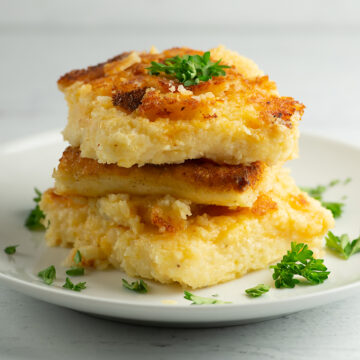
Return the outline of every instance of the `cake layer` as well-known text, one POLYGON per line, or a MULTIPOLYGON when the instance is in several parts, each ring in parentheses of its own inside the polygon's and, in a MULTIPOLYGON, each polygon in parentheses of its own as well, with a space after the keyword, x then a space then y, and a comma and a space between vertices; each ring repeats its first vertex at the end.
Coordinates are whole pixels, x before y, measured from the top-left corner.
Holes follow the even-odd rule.
POLYGON ((333 218, 329 211, 321 207, 320 203, 300 191, 285 171, 277 176, 273 190, 266 194, 261 194, 252 208, 241 208, 234 210, 218 206, 200 206, 168 196, 160 197, 144 197, 121 194, 94 198, 75 196, 60 196, 49 190, 43 194, 40 206, 45 213, 48 227, 46 233, 47 243, 52 246, 73 247, 68 260, 70 265, 77 249, 81 252, 84 266, 92 266, 101 269, 111 266, 125 270, 128 275, 157 280, 162 283, 178 283, 185 287, 198 288, 212 285, 240 277, 250 271, 260 269, 282 257, 292 241, 308 243, 317 255, 321 249, 323 236, 333 225, 333 218))
POLYGON ((178 198, 187 199, 195 203, 248 207, 253 205, 260 192, 266 192, 271 188, 274 177, 279 168, 270 168, 258 161, 249 165, 220 165, 208 160, 188 160, 182 164, 156 165, 147 164, 141 167, 135 166, 128 168, 120 167, 114 164, 100 164, 95 160, 81 157, 79 148, 68 147, 64 152, 58 167, 54 172, 55 184, 55 193, 62 195, 79 195, 93 197, 104 196, 108 194, 125 193, 136 195, 171 195, 178 198))
POLYGON ((303 112, 304 106, 292 98, 279 96, 275 83, 269 80, 252 61, 220 46, 210 51, 213 62, 222 59, 222 63, 231 66, 224 76, 213 77, 211 80, 187 87, 166 75, 151 75, 147 69, 153 60, 160 63, 173 56, 203 54, 203 52, 185 48, 175 48, 159 53, 140 53, 136 52, 124 53, 104 63, 81 70, 75 70, 61 77, 58 82, 60 88, 65 94, 69 109, 68 123, 63 133, 65 139, 74 147, 80 147, 83 156, 95 159, 102 163, 114 163, 122 167, 148 164, 181 163, 188 159, 207 158, 219 163, 238 164, 248 164, 258 161, 271 165, 297 157, 298 123, 303 112))

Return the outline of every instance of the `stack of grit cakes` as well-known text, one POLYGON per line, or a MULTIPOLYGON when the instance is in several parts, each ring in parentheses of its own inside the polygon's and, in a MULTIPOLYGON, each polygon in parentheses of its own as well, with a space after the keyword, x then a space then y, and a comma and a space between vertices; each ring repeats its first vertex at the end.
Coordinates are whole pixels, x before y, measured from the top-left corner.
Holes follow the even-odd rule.
POLYGON ((298 125, 305 107, 290 97, 280 97, 275 84, 250 60, 220 46, 210 51, 211 59, 228 66, 225 76, 218 76, 191 86, 185 86, 176 79, 164 74, 152 75, 147 68, 154 62, 162 63, 170 57, 204 53, 187 48, 175 48, 158 53, 154 48, 149 52, 134 52, 124 53, 104 63, 68 73, 58 80, 59 88, 65 95, 69 108, 68 123, 62 135, 71 144, 64 152, 54 173, 55 186, 44 193, 40 205, 46 216, 46 240, 49 245, 72 248, 66 263, 72 264, 77 249, 81 252, 83 265, 103 269, 110 267, 122 269, 129 275, 166 283, 178 283, 185 287, 199 288, 235 279, 253 270, 262 269, 283 256, 292 241, 307 243, 317 255, 321 249, 323 235, 334 225, 331 213, 297 187, 287 170, 282 167, 284 162, 298 156, 298 125))

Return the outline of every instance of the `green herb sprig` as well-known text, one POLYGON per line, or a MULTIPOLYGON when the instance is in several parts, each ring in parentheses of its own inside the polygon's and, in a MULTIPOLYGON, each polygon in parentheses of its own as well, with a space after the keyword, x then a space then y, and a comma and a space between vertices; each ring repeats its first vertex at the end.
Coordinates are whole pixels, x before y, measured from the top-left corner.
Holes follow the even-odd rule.
POLYGON ((336 252, 346 260, 351 256, 359 252, 360 252, 360 236, 357 238, 351 241, 348 235, 346 234, 339 236, 334 235, 330 230, 325 238, 327 247, 336 252))
POLYGON ((245 290, 246 294, 251 297, 259 297, 261 296, 270 290, 270 286, 263 284, 259 284, 256 286, 245 290))
POLYGON ((198 85, 200 81, 207 81, 214 77, 227 75, 224 69, 231 67, 224 65, 220 65, 221 59, 214 63, 210 59, 210 52, 205 52, 203 56, 197 55, 190 55, 176 56, 171 58, 165 59, 164 63, 151 62, 151 66, 147 69, 151 75, 159 75, 163 73, 175 78, 186 86, 198 85))
POLYGON ((83 276, 85 272, 84 268, 82 267, 72 267, 72 268, 66 271, 66 274, 70 276, 83 276))
POLYGON ((76 284, 73 283, 70 279, 71 278, 66 277, 66 280, 63 286, 63 288, 68 289, 70 290, 79 292, 87 288, 86 283, 87 282, 80 282, 76 284))
POLYGON ((75 264, 80 264, 82 260, 82 256, 80 251, 78 250, 77 249, 75 256, 74 255, 74 260, 75 264))
POLYGON ((300 283, 300 280, 294 276, 299 276, 305 278, 310 284, 314 285, 322 283, 327 279, 330 273, 325 265, 323 264, 324 260, 320 259, 316 259, 313 257, 313 253, 306 244, 291 242, 291 250, 286 253, 278 264, 269 267, 274 270, 273 277, 275 281, 275 286, 278 288, 294 288, 296 284, 300 283))
POLYGON ((331 211, 333 215, 333 216, 335 219, 340 218, 343 212, 343 208, 345 204, 340 202, 331 202, 321 201, 322 206, 331 211))
POLYGON ((42 193, 36 188, 34 189, 36 194, 35 198, 33 198, 33 200, 36 204, 35 208, 31 211, 27 218, 25 222, 25 226, 30 230, 34 231, 41 230, 45 230, 45 228, 41 221, 41 220, 45 218, 45 216, 43 212, 39 207, 39 203, 41 200, 42 193))
POLYGON ((13 246, 9 246, 4 249, 4 252, 9 255, 12 255, 16 253, 16 248, 20 245, 11 245, 13 246))
POLYGON ((147 293, 148 291, 148 286, 141 278, 141 280, 130 283, 125 279, 122 279, 122 283, 123 287, 129 290, 139 293, 147 293))
POLYGON ((71 269, 67 270, 66 273, 67 275, 72 276, 80 276, 84 275, 85 271, 85 269, 84 268, 79 266, 82 260, 82 256, 79 250, 78 249, 74 257, 74 261, 76 265, 76 266, 71 267, 71 269))
POLYGON ((330 188, 337 185, 342 183, 344 185, 348 184, 351 180, 351 178, 348 178, 343 181, 339 180, 340 179, 332 180, 329 184, 325 185, 319 185, 315 187, 311 188, 312 187, 302 187, 301 190, 307 192, 308 194, 309 195, 315 199, 320 201, 323 207, 324 207, 331 211, 335 219, 336 218, 340 218, 343 212, 344 203, 340 202, 332 202, 324 201, 323 198, 324 193, 330 188))
POLYGON ((38 277, 40 277, 46 285, 51 285, 56 278, 56 270, 54 266, 52 265, 47 268, 43 270, 38 273, 38 277))
POLYGON ((193 301, 191 305, 198 305, 217 304, 229 304, 232 302, 228 302, 217 299, 204 297, 198 296, 191 293, 187 291, 184 291, 184 298, 187 300, 193 301))

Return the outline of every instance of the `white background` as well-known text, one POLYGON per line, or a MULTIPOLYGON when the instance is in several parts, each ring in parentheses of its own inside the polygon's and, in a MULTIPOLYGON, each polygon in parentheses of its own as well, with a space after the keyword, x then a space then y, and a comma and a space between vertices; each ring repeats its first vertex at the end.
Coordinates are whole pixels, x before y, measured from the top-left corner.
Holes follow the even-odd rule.
MULTIPOLYGON (((307 106, 301 127, 302 131, 315 133, 357 144, 360 140, 360 1, 295 1, 285 0, 239 1, 233 0, 183 1, 87 1, 12 1, 0 0, 0 139, 2 143, 21 137, 64 126, 66 119, 66 107, 62 95, 56 88, 57 78, 68 70, 98 63, 128 49, 144 50, 155 44, 160 49, 183 45, 207 50, 221 43, 255 60, 265 72, 278 83, 281 94, 295 97, 307 106)), ((360 296, 355 296, 347 301, 262 323, 222 329, 194 330, 143 328, 94 318, 34 300, 13 292, 0 283, 0 359, 119 359, 239 359, 359 359, 360 296)))

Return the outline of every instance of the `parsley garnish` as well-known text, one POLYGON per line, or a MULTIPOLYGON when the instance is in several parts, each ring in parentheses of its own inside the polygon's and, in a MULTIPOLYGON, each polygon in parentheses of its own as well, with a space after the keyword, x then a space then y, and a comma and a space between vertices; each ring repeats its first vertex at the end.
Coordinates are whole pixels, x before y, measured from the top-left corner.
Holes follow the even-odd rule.
POLYGON ((85 271, 83 267, 72 267, 72 268, 66 271, 66 274, 70 276, 80 276, 84 275, 84 271, 85 271))
POLYGON ((77 265, 80 264, 82 260, 82 256, 79 250, 77 250, 75 255, 74 257, 74 261, 77 266, 74 266, 70 269, 66 271, 66 274, 70 276, 80 276, 84 275, 85 268, 81 267, 77 265))
POLYGON ((79 250, 78 249, 74 257, 74 262, 77 264, 81 263, 82 259, 82 256, 79 250))
POLYGON ((63 286, 63 288, 65 288, 71 290, 80 292, 81 290, 86 289, 86 282, 80 282, 76 284, 72 283, 72 281, 67 277, 66 276, 66 280, 63 286))
POLYGON ((259 284, 256 286, 245 290, 246 294, 251 297, 259 297, 270 290, 270 286, 262 284, 259 284))
POLYGON ((269 267, 274 269, 273 278, 275 281, 275 286, 278 288, 294 288, 296 284, 300 283, 299 279, 293 278, 296 276, 304 277, 310 284, 314 285, 322 283, 327 279, 330 273, 325 265, 323 264, 324 260, 320 259, 316 259, 313 257, 313 253, 306 244, 291 242, 291 251, 288 251, 281 261, 275 265, 269 267))
POLYGON ((16 253, 16 248, 20 245, 12 245, 14 246, 9 246, 4 249, 4 252, 9 255, 12 255, 16 253))
POLYGON ((350 241, 349 236, 346 234, 339 236, 334 235, 331 231, 329 231, 325 239, 326 239, 326 243, 327 247, 336 252, 340 254, 344 259, 348 259, 351 256, 358 252, 360 252, 360 236, 352 241, 350 241))
POLYGON ((322 201, 321 203, 323 207, 324 207, 332 212, 334 218, 338 218, 342 215, 344 203, 338 202, 328 202, 322 201))
POLYGON ((127 280, 123 279, 122 280, 123 287, 136 292, 141 293, 147 293, 148 291, 148 286, 142 279, 138 281, 133 282, 130 284, 127 280))
POLYGON ((36 204, 35 208, 31 211, 27 218, 25 222, 25 226, 30 230, 44 230, 45 228, 43 224, 42 225, 41 220, 45 218, 45 216, 39 206, 39 203, 41 200, 42 193, 36 188, 35 187, 35 192, 37 196, 33 199, 36 204))
POLYGON ((351 180, 351 178, 348 178, 342 182, 339 179, 333 180, 327 185, 317 185, 319 186, 313 188, 307 187, 303 187, 300 189, 306 192, 312 197, 315 199, 320 201, 323 207, 324 207, 331 211, 334 217, 334 218, 338 218, 342 215, 344 204, 345 203, 339 202, 328 202, 323 200, 323 196, 326 191, 330 188, 341 183, 344 185, 348 184, 351 180))
POLYGON ((318 185, 318 186, 313 188, 307 187, 301 187, 301 190, 307 192, 309 196, 310 196, 317 200, 321 201, 324 193, 327 189, 327 187, 323 185, 318 185))
POLYGON ((38 277, 40 277, 46 285, 51 285, 56 278, 56 270, 54 266, 52 265, 47 268, 43 270, 38 273, 38 277))
POLYGON ((170 58, 164 60, 164 63, 159 63, 152 61, 151 65, 148 69, 151 75, 159 75, 161 72, 174 77, 185 86, 197 85, 201 81, 207 81, 214 77, 227 75, 224 69, 231 67, 224 65, 219 65, 221 59, 215 63, 210 60, 210 52, 205 52, 203 56, 197 55, 189 55, 177 56, 170 58))
POLYGON ((202 297, 195 295, 187 291, 184 291, 184 298, 193 302, 192 303, 191 305, 195 305, 214 304, 229 304, 232 302, 227 302, 220 300, 212 298, 202 297))

